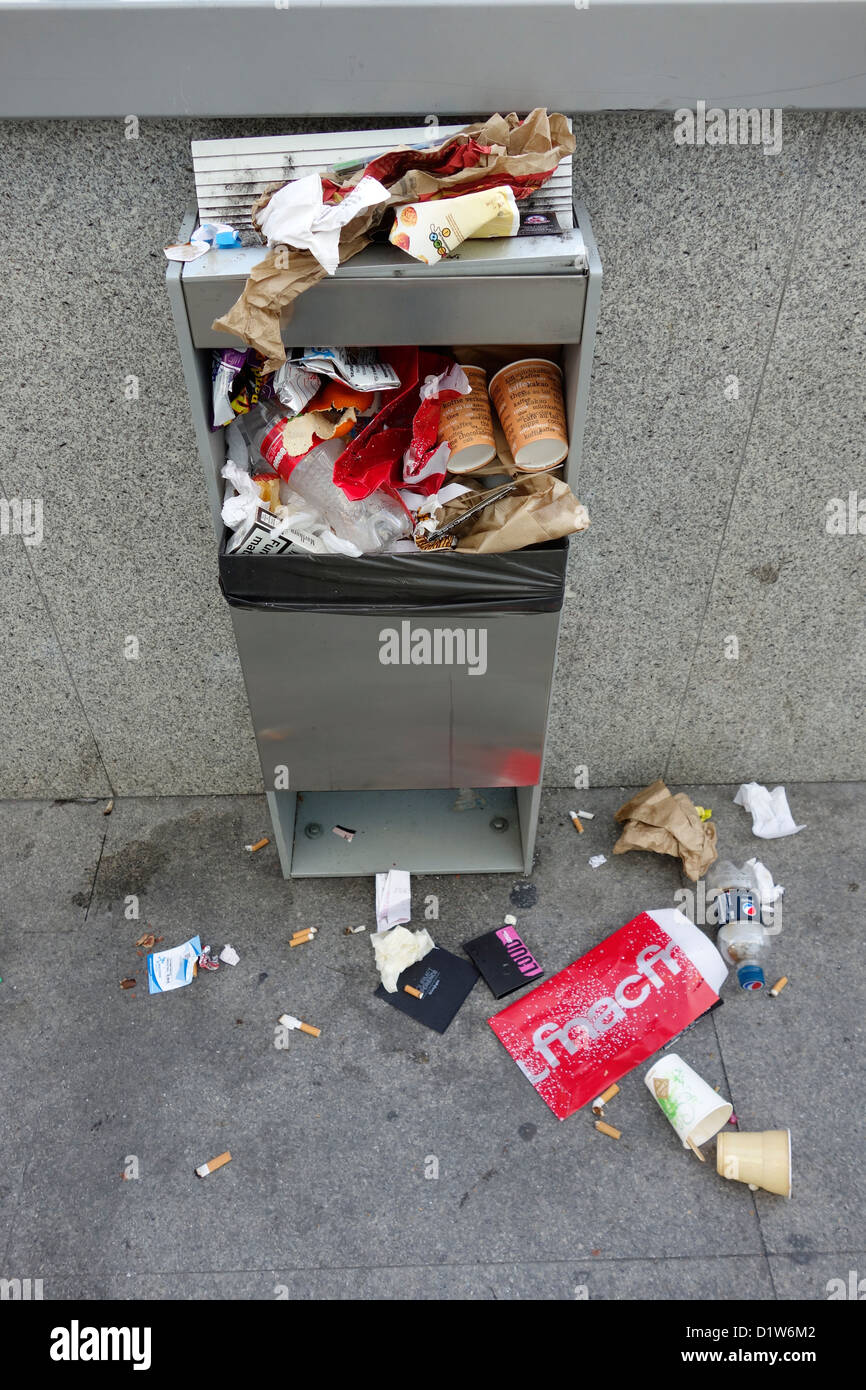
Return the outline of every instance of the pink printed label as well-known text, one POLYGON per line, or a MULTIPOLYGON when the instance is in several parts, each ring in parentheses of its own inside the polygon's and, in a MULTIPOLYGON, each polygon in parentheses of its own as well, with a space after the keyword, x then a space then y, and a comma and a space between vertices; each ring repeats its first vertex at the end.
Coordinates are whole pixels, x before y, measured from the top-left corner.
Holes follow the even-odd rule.
POLYGON ((541 972, 541 967, 529 951, 516 931, 510 925, 497 930, 496 934, 506 948, 510 957, 521 973, 529 977, 533 977, 541 972))

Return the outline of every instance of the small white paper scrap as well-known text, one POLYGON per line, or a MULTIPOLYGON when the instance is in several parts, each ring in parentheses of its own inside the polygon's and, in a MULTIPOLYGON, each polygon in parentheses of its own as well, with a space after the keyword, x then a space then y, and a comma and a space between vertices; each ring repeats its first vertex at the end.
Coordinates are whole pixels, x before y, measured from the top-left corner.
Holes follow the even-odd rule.
POLYGON ((386 931, 395 926, 411 921, 411 889, 409 872, 397 869, 392 869, 384 873, 377 873, 376 878, 376 915, 378 932, 386 931))
POLYGON ((590 857, 589 864, 593 869, 597 868, 607 862, 606 856, 600 854, 590 857))

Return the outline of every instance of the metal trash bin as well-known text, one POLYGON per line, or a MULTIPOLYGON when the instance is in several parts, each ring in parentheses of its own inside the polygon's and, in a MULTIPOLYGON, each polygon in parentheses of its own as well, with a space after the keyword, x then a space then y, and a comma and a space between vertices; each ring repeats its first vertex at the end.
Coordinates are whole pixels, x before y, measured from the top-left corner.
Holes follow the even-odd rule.
MULTIPOLYGON (((284 876, 364 875, 397 866, 417 873, 531 872, 538 815, 547 719, 554 672, 568 551, 567 539, 502 555, 435 552, 351 559, 324 555, 228 555, 221 516, 224 434, 210 430, 211 390, 210 351, 235 342, 210 326, 236 299, 262 249, 213 250, 199 260, 167 268, 168 289, 218 538, 220 582, 232 616, 284 876), (330 832, 335 824, 356 832, 351 842, 330 832)), ((387 245, 372 245, 299 298, 283 335, 287 344, 556 345, 561 351, 570 448, 563 475, 574 489, 579 467, 602 269, 584 207, 572 208, 569 160, 535 198, 559 217, 559 235, 463 244, 460 257, 428 268, 387 245)), ((306 173, 344 155, 346 136, 281 138, 284 153, 303 153, 306 173)), ((430 136, 426 129, 365 133, 361 152, 356 134, 350 153, 370 155, 395 143, 416 143, 430 136)), ((274 141, 203 143, 200 148, 242 146, 251 202, 256 193, 254 148, 274 141)), ((179 237, 186 241, 197 219, 190 211, 179 237)), ((224 153, 228 169, 242 156, 224 153)))

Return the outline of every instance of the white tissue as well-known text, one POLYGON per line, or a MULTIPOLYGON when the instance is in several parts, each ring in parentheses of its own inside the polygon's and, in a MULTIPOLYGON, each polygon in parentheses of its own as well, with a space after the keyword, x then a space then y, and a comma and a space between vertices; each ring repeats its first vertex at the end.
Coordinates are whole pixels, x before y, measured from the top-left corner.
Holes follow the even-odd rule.
POLYGON ((401 925, 388 932, 371 936, 377 967, 384 987, 388 993, 396 993, 398 977, 408 966, 420 960, 432 950, 435 944, 425 928, 414 933, 401 925))
POLYGON ((733 801, 752 813, 752 832, 758 837, 771 839, 784 837, 798 832, 806 826, 795 824, 790 811, 784 787, 778 786, 771 792, 764 786, 755 782, 740 785, 733 801))

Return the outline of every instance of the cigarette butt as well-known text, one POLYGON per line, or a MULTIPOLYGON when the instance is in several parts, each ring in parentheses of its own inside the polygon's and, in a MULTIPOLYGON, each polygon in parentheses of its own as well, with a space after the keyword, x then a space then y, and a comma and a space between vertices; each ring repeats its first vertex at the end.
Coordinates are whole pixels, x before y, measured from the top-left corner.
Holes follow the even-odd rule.
POLYGON ((705 1157, 696 1144, 692 1140, 689 1136, 686 1140, 689 1147, 692 1151, 699 1159, 702 1162, 706 1162, 705 1157))
POLYGON ((300 1030, 310 1035, 318 1037, 321 1031, 320 1029, 308 1024, 302 1022, 300 1025, 300 1030))
POLYGON ((578 809, 577 815, 582 818, 591 820, 595 818, 595 814, 582 809, 578 809))
POLYGON ((771 997, 775 997, 784 989, 788 982, 788 977, 783 975, 769 991, 771 997))
POLYGON ((614 1139, 618 1140, 621 1136, 621 1132, 600 1119, 595 1121, 595 1127, 598 1131, 614 1139))
POLYGON ((111 798, 103 809, 103 815, 106 816, 112 814, 114 807, 114 800, 111 798))
POLYGON ((423 998, 423 993, 413 986, 407 984, 404 987, 404 992, 419 999, 423 998))
POLYGON ((575 828, 579 834, 584 833, 584 827, 576 813, 570 810, 569 815, 571 820, 575 828))
POLYGON ((290 948, 292 948, 302 944, 307 944, 313 939, 311 933, 294 939, 289 942, 290 948))
POLYGON ((617 1084, 614 1083, 603 1092, 600 1098, 602 1104, 605 1104, 617 1094, 618 1094, 620 1089, 617 1084))
POLYGON ((256 842, 245 846, 245 849, 249 852, 253 853, 257 852, 269 844, 270 842, 268 837, 263 837, 256 842))
POLYGON ((229 1151, 225 1151, 209 1162, 199 1166, 195 1170, 196 1175, 201 1178, 205 1177, 219 1168, 231 1161, 231 1155, 229 1151))
POLYGON ((299 929, 292 934, 291 940, 294 941, 306 939, 313 935, 316 929, 309 928, 299 929))

